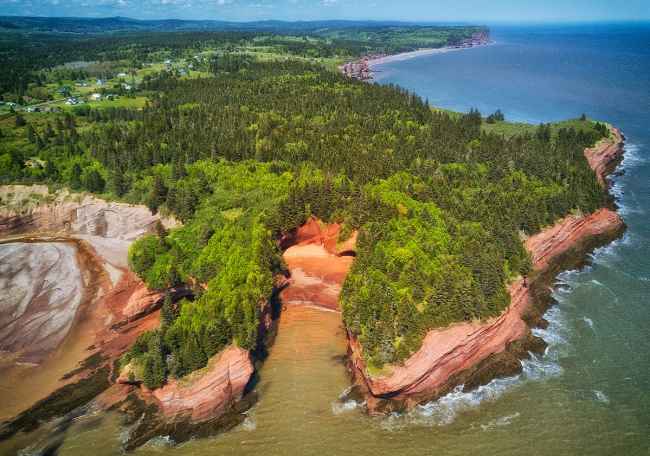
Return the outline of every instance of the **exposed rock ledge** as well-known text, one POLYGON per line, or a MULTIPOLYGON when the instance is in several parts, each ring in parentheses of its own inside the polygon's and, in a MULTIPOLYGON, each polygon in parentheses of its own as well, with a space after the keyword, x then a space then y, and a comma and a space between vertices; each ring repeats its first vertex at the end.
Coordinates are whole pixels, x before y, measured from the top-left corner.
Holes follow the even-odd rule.
MULTIPOLYGON (((526 285, 522 279, 510 284, 511 305, 498 317, 482 322, 467 322, 429 331, 424 338, 421 348, 401 365, 388 366, 384 373, 374 376, 368 373, 363 357, 363 349, 353 335, 349 334, 350 366, 354 379, 366 399, 369 413, 379 413, 397 408, 407 408, 444 395, 457 385, 464 384, 466 389, 483 384, 497 376, 512 375, 520 371, 519 358, 528 356, 528 351, 541 351, 544 347, 543 342, 532 336, 529 327, 544 323, 541 316, 549 304, 549 287, 555 275, 561 268, 572 267, 579 263, 587 252, 619 236, 624 229, 624 223, 616 212, 605 208, 585 216, 571 215, 528 239, 525 246, 531 253, 534 271, 526 285)), ((603 140, 596 147, 585 150, 585 156, 603 186, 607 185, 606 178, 621 160, 623 153, 623 137, 617 129, 611 128, 612 139, 603 140)))
POLYGON ((287 287, 283 289, 280 295, 283 305, 287 306, 296 305, 309 305, 334 310, 339 310, 339 297, 342 285, 353 262, 356 248, 357 233, 353 232, 347 240, 340 242, 338 240, 341 228, 340 224, 326 224, 315 218, 310 218, 306 223, 281 240, 281 244, 285 249, 283 258, 290 272, 290 277, 287 287))
POLYGON ((100 257, 113 283, 118 281, 122 271, 127 268, 127 253, 131 242, 144 234, 155 231, 160 224, 166 228, 171 228, 179 224, 176 220, 152 214, 146 206, 110 202, 85 194, 73 194, 63 189, 51 194, 45 185, 8 185, 0 187, 0 236, 30 233, 54 235, 84 240, 90 244, 100 257))
POLYGON ((163 387, 154 391, 153 395, 159 404, 162 412, 165 416, 173 418, 184 416, 193 422, 204 421, 225 413, 228 407, 242 398, 246 386, 254 371, 249 352, 236 346, 229 346, 210 360, 207 367, 190 375, 180 381, 173 380, 163 387))
MULTIPOLYGON (((0 186, 0 237, 19 243, 5 246, 5 250, 17 244, 21 249, 41 255, 58 248, 52 255, 53 266, 48 256, 37 258, 23 255, 28 267, 15 269, 14 260, 1 271, 5 282, 19 281, 13 293, 0 300, 0 310, 7 314, 0 322, 2 335, 0 345, 6 357, 25 355, 28 361, 48 363, 47 354, 72 337, 71 329, 81 331, 91 347, 80 347, 78 366, 62 366, 72 370, 52 386, 52 393, 11 420, 0 424, 0 439, 23 429, 30 429, 49 417, 61 415, 90 400, 109 386, 115 360, 130 347, 141 332, 157 327, 159 323, 158 311, 163 295, 149 290, 127 268, 127 254, 130 243, 142 234, 158 229, 161 219, 143 206, 107 202, 91 196, 73 195, 63 190, 51 195, 45 186, 17 186, 0 186), (32 281, 33 297, 22 297, 31 290, 22 286, 27 279, 32 281), (55 270, 63 260, 67 269, 55 270), (59 246, 64 246, 73 252, 63 252, 59 246), (79 286, 76 290, 68 282, 79 286)), ((37 401, 40 397, 24 397, 22 402, 37 401)), ((168 227, 176 224, 174 220, 161 220, 168 227)), ((68 357, 67 362, 74 362, 74 357, 68 357)))
POLYGON ((592 148, 585 149, 585 156, 590 166, 595 172, 599 182, 603 186, 607 186, 606 177, 613 172, 623 158, 623 153, 624 137, 618 128, 610 127, 610 137, 602 140, 592 148))

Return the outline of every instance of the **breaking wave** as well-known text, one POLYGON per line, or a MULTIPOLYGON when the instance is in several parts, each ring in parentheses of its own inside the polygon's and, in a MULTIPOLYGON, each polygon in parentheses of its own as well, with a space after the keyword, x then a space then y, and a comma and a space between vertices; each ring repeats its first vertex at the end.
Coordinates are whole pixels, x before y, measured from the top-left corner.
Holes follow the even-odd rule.
POLYGON ((145 446, 157 448, 169 448, 175 446, 175 441, 168 435, 163 436, 157 436, 153 438, 146 442, 145 446))
POLYGON ((351 411, 363 405, 363 403, 359 403, 358 401, 350 399, 352 400, 340 401, 335 401, 331 404, 332 410, 333 415, 339 415, 343 413, 351 411))
POLYGON ((582 319, 588 327, 594 331, 595 332, 593 320, 585 316, 583 316, 582 319))
POLYGON ((498 427, 510 425, 512 421, 520 416, 519 412, 514 413, 514 414, 501 417, 492 420, 486 424, 482 424, 481 427, 482 430, 485 431, 498 427))
POLYGON ((350 386, 341 393, 336 401, 332 402, 331 406, 333 415, 337 415, 354 410, 360 407, 364 407, 366 402, 360 402, 354 399, 350 399, 349 396, 353 389, 353 386, 350 386))
POLYGON ((257 424, 255 418, 249 415, 247 415, 243 422, 242 422, 240 426, 241 430, 249 432, 256 430, 257 426, 257 424))
POLYGON ((625 152, 624 153, 623 160, 620 166, 621 169, 629 169, 634 167, 647 161, 647 157, 641 154, 640 153, 641 146, 637 144, 626 144, 624 148, 625 152))
MULTIPOLYGON (((548 345, 544 355, 530 354, 530 358, 522 361, 522 373, 516 376, 496 379, 471 391, 463 391, 463 385, 456 387, 453 391, 437 400, 421 405, 409 412, 401 414, 395 412, 382 420, 379 426, 388 431, 398 430, 410 425, 435 426, 444 426, 453 423, 461 413, 478 408, 482 403, 495 401, 504 394, 530 381, 541 381, 562 375, 563 370, 559 362, 565 355, 569 345, 568 341, 570 333, 569 326, 562 311, 559 306, 553 306, 546 312, 545 319, 550 323, 546 329, 536 328, 532 330, 535 335, 543 338, 548 345)), ((520 414, 516 413, 481 426, 485 430, 484 426, 492 427, 506 425, 520 414)), ((567 289, 561 289, 560 293, 566 293, 571 291, 571 287, 568 281, 571 273, 564 273, 561 278, 567 289)))
POLYGON ((593 390, 594 395, 597 401, 605 404, 609 403, 609 399, 604 392, 603 392, 599 390, 593 390))

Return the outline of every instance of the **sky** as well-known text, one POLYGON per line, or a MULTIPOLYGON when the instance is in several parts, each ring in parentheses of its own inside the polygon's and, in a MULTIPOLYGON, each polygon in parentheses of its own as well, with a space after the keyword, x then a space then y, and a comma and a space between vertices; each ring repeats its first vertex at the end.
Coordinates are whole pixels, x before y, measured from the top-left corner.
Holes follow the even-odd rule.
POLYGON ((214 19, 240 21, 270 19, 295 20, 352 19, 491 23, 498 22, 565 22, 640 20, 650 20, 650 0, 0 0, 0 15, 60 16, 91 17, 123 16, 142 19, 180 18, 185 19, 214 19))

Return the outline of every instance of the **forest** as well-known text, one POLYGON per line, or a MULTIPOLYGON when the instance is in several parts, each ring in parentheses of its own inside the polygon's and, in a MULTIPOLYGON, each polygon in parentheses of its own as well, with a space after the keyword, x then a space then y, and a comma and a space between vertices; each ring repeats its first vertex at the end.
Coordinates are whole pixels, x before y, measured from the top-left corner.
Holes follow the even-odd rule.
MULTIPOLYGON (((191 57, 201 52, 223 50, 243 53, 258 51, 284 56, 308 58, 329 58, 341 62, 371 53, 392 53, 412 50, 422 47, 438 47, 457 44, 479 32, 487 32, 486 27, 464 26, 392 26, 369 22, 326 21, 298 23, 233 23, 213 21, 139 21, 122 18, 93 19, 0 17, 0 60, 3 64, 3 70, 0 74, 0 100, 19 102, 30 90, 44 85, 53 70, 66 70, 64 64, 84 62, 124 62, 134 70, 163 55, 167 58, 191 57)), ((75 79, 77 75, 67 75, 75 79)))
MULTIPOLYGON (((3 182, 46 182, 123 201, 147 204, 152 211, 172 214, 183 222, 183 227, 143 237, 132 245, 128 259, 133 270, 154 290, 182 286, 193 289, 194 300, 164 301, 161 328, 142 336, 123 360, 136 366, 149 388, 204 366, 210 357, 232 342, 251 351, 257 346, 260 307, 272 296, 275 276, 285 271, 277 239, 314 216, 326 222, 343 222, 342 239, 359 229, 357 257, 344 285, 340 303, 346 328, 361 341, 368 365, 374 369, 404 360, 419 347, 428 329, 498 315, 509 303, 508 282, 529 272, 530 262, 521 239, 573 211, 591 212, 609 200, 584 158, 583 150, 608 134, 606 126, 586 119, 573 121, 580 129, 543 125, 510 135, 484 130, 486 118, 474 110, 460 116, 436 110, 419 97, 400 88, 350 80, 319 65, 293 59, 268 61, 232 56, 212 64, 210 77, 184 79, 165 71, 145 77, 140 91, 150 99, 143 108, 87 109, 50 115, 17 115, 1 122, 0 174, 3 182)), ((503 121, 500 111, 488 119, 491 124, 503 121)))

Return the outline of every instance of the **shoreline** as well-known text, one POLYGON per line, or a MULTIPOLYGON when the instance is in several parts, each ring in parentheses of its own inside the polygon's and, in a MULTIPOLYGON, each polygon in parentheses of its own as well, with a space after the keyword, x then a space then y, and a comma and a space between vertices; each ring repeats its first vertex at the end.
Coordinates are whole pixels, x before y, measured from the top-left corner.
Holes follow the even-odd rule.
MULTIPOLYGON (((348 331, 349 349, 348 365, 352 378, 353 386, 350 396, 364 399, 369 414, 382 414, 411 409, 415 406, 440 398, 459 385, 464 385, 464 390, 471 390, 496 378, 511 376, 522 371, 520 360, 530 357, 529 352, 542 353, 547 345, 543 340, 532 335, 531 329, 547 325, 543 315, 553 303, 551 295, 553 281, 560 271, 585 265, 589 252, 618 238, 625 231, 625 225, 620 216, 611 207, 604 207, 591 214, 581 216, 569 215, 559 220, 553 225, 529 237, 525 245, 531 254, 534 269, 526 284, 521 278, 510 285, 511 304, 500 316, 483 322, 467 322, 429 330, 420 348, 401 364, 387 367, 384 373, 373 375, 367 372, 361 345, 348 331)), ((608 188, 610 184, 606 177, 614 172, 623 157, 624 149, 624 138, 620 131, 611 127, 612 136, 585 150, 585 156, 602 186, 608 188)))
POLYGON ((357 79, 365 81, 374 80, 374 76, 376 72, 376 67, 389 63, 409 60, 420 57, 447 53, 489 46, 495 44, 495 41, 486 38, 469 44, 465 44, 449 46, 445 46, 438 48, 425 48, 393 54, 373 54, 364 56, 356 60, 350 61, 343 64, 338 67, 340 73, 352 79, 357 79))
MULTIPOLYGON (((72 407, 96 397, 94 404, 105 410, 118 409, 125 413, 127 422, 135 423, 144 412, 148 420, 136 426, 124 449, 133 449, 155 435, 168 434, 181 441, 194 436, 210 435, 229 429, 242 421, 242 413, 257 400, 251 381, 259 370, 258 363, 262 361, 254 353, 224 350, 215 356, 214 369, 208 368, 192 382, 175 384, 159 390, 150 391, 120 377, 115 362, 123 346, 141 331, 158 323, 156 300, 127 270, 119 280, 104 298, 105 302, 117 301, 109 306, 119 321, 125 321, 125 327, 112 325, 93 348, 97 351, 66 378, 75 381, 58 390, 0 427, 0 435, 8 436, 22 429, 28 429, 41 419, 65 414, 72 407), (146 309, 144 313, 132 312, 131 300, 137 301, 139 310, 146 309), (207 390, 214 391, 223 390, 221 394, 205 396, 207 390), (62 400, 67 393, 74 397, 69 400, 62 400), (130 308, 129 317, 121 312, 130 308), (218 364, 224 352, 229 354, 218 364)), ((527 243, 535 241, 545 249, 533 251, 535 269, 528 286, 520 280, 510 285, 512 303, 501 316, 487 322, 501 338, 495 345, 484 344, 485 329, 482 324, 469 323, 472 339, 461 345, 460 354, 453 349, 436 353, 432 365, 430 348, 425 342, 412 358, 423 352, 426 356, 413 365, 376 378, 368 374, 363 363, 362 348, 348 332, 348 365, 353 377, 351 394, 365 398, 369 414, 381 414, 404 410, 442 396, 458 385, 473 389, 495 378, 514 375, 522 369, 519 360, 529 356, 529 352, 543 352, 546 343, 531 334, 530 329, 544 325, 543 313, 552 305, 549 287, 560 270, 583 263, 587 252, 618 237, 624 228, 623 220, 610 209, 604 208, 587 216, 567 216, 551 227, 530 237, 527 243), (506 333, 502 320, 518 322, 514 332, 506 333), (453 364, 467 352, 476 357, 460 366, 453 364), (576 238, 561 235, 566 224, 570 234, 577 230, 581 234, 576 238), (552 253, 557 242, 564 243, 559 252, 552 253)), ((321 233, 314 221, 297 229, 292 238, 280 240, 287 248, 299 245, 312 255, 313 245, 340 256, 354 249, 354 236, 342 246, 335 244, 339 227, 329 226, 321 233)), ((618 130, 612 128, 613 139, 605 139, 585 151, 585 156, 603 184, 621 159, 624 141, 618 130)), ((434 334, 429 345, 439 345, 435 334, 449 329, 467 331, 467 323, 458 323, 450 327, 429 331, 434 334)), ((265 333, 272 333, 271 308, 263 308, 265 333)), ((89 245, 100 260, 103 256, 89 245)), ((303 259, 298 258, 297 266, 303 266, 303 259)), ((300 284, 300 275, 292 279, 300 284)), ((284 282, 274 292, 284 289, 284 282)), ((268 350, 269 342, 261 342, 268 350)), ((337 270, 337 279, 344 279, 337 270)))
POLYGON ((440 48, 426 48, 395 54, 388 55, 380 57, 372 58, 368 60, 368 66, 371 68, 384 64, 408 60, 420 57, 447 53, 472 49, 489 46, 495 44, 494 40, 487 42, 464 47, 452 46, 447 46, 440 48))

